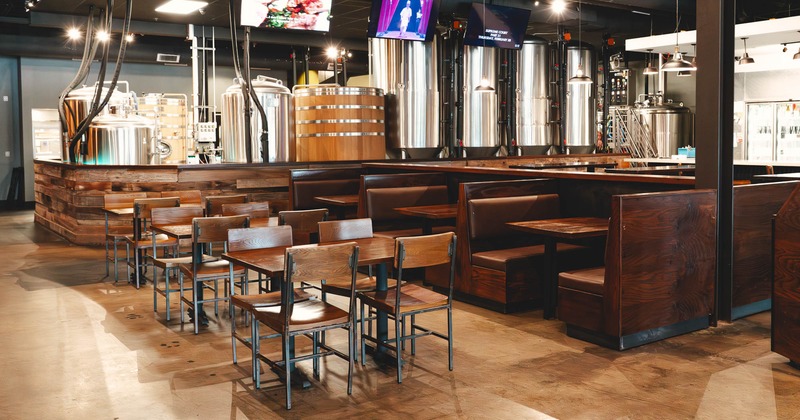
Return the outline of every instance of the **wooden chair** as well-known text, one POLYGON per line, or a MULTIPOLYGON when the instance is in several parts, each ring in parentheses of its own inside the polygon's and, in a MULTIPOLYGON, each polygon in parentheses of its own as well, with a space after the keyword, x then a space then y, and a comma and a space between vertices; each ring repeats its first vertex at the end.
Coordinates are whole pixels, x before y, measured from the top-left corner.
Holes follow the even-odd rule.
MULTIPOLYGON (((134 234, 126 239, 126 258, 128 262, 127 274, 130 279, 130 269, 134 267, 134 277, 137 290, 143 281, 141 274, 142 270, 147 269, 147 251, 150 249, 157 249, 174 248, 178 245, 177 241, 164 235, 158 235, 154 238, 149 230, 152 209, 158 208, 175 207, 180 207, 180 200, 177 198, 150 198, 146 199, 138 199, 134 200, 133 212, 133 218, 134 234), (133 263, 130 254, 131 248, 133 249, 133 263)), ((155 253, 151 256, 155 258, 155 253)))
MULTIPOLYGON (((114 267, 114 276, 115 284, 118 280, 118 262, 122 259, 118 257, 118 246, 126 241, 126 238, 133 234, 132 224, 128 224, 124 226, 116 226, 112 229, 109 225, 109 212, 105 212, 105 259, 106 277, 109 276, 110 261, 113 261, 114 267), (109 257, 110 245, 113 245, 113 257, 109 257)), ((108 194, 104 195, 104 203, 103 208, 106 210, 132 208, 134 199, 147 198, 146 192, 135 192, 132 193, 108 194)))
POLYGON ((207 196, 205 199, 205 209, 207 217, 222 215, 222 204, 245 203, 249 202, 248 194, 240 194, 238 195, 216 196, 207 196))
MULTIPOLYGON (((249 202, 247 203, 234 203, 222 204, 222 215, 226 216, 245 215, 250 216, 250 221, 252 227, 259 219, 268 220, 270 216, 270 206, 269 202, 249 202)), ((259 290, 257 291, 260 293, 267 291, 264 287, 263 283, 264 279, 262 274, 258 272, 258 276, 256 279, 250 280, 246 283, 242 283, 240 287, 244 287, 251 282, 257 282, 259 290)), ((242 294, 247 294, 247 291, 240 289, 242 294)))
POLYGON ((192 305, 192 315, 194 327, 194 333, 198 334, 201 321, 205 324, 207 320, 201 307, 204 302, 215 302, 215 315, 218 315, 218 302, 227 300, 227 292, 220 298, 218 280, 226 281, 231 277, 241 277, 246 276, 246 271, 243 267, 235 266, 230 272, 229 262, 220 260, 208 262, 204 262, 198 257, 203 254, 202 246, 212 243, 223 243, 223 252, 227 252, 227 233, 229 229, 249 227, 249 216, 222 216, 220 217, 206 217, 193 219, 192 226, 192 250, 193 258, 191 264, 181 264, 180 268, 182 277, 180 282, 181 310, 181 320, 183 324, 183 302, 192 305), (191 300, 184 295, 186 289, 183 278, 190 278, 193 292, 191 300), (203 299, 203 292, 206 287, 214 292, 214 299, 203 299), (213 282, 213 286, 206 283, 213 282))
MULTIPOLYGON (((355 308, 355 285, 358 261, 358 246, 352 242, 340 244, 323 246, 304 246, 294 247, 286 249, 284 275, 282 290, 294 290, 293 283, 305 283, 349 279, 351 283, 348 310, 346 311, 319 300, 308 300, 296 303, 292 298, 294 293, 283 293, 281 305, 255 308, 254 313, 253 332, 255 352, 255 360, 263 360, 273 367, 283 366, 286 389, 286 407, 291 410, 291 368, 294 363, 302 360, 313 359, 313 376, 319 379, 319 358, 333 354, 349 361, 347 394, 352 394, 352 376, 354 364, 354 326, 353 315, 355 308), (283 361, 273 361, 260 354, 259 322, 277 332, 264 338, 282 338, 283 346, 283 361), (346 354, 319 343, 319 333, 340 328, 348 331, 348 349, 346 354), (296 337, 305 335, 312 339, 312 353, 300 356, 292 355, 292 340, 296 337)), ((260 388, 260 371, 256 366, 254 370, 256 388, 260 388)))
MULTIPOLYGON (((232 229, 228 230, 228 251, 230 252, 292 246, 291 226, 271 226, 254 228, 232 229)), ((259 288, 259 294, 250 295, 245 283, 242 294, 236 295, 233 289, 230 290, 231 313, 234 314, 234 308, 239 308, 245 312, 245 324, 249 320, 255 308, 280 305, 281 301, 281 291, 261 293, 263 289, 259 288)), ((236 341, 237 340, 253 351, 252 336, 242 334, 236 330, 236 321, 235 316, 231 316, 231 333, 233 364, 237 363, 236 341)), ((299 289, 295 289, 294 301, 298 302, 310 299, 311 295, 299 289)), ((253 357, 253 369, 257 368, 256 358, 253 357)), ((230 284, 234 283, 233 278, 229 278, 230 284)))
POLYGON ((278 212, 278 225, 289 225, 292 227, 293 241, 295 245, 309 244, 318 242, 318 223, 328 219, 328 210, 323 208, 318 209, 284 211, 278 212))
MULTIPOLYGON (((157 295, 160 294, 165 297, 166 303, 166 320, 170 321, 170 293, 180 293, 180 288, 170 288, 170 272, 179 268, 180 264, 190 264, 192 261, 191 251, 188 256, 160 257, 153 258, 153 263, 156 268, 161 268, 164 273, 164 284, 163 288, 160 286, 157 274, 154 268, 153 279, 153 310, 157 313, 157 295)), ((194 218, 203 217, 203 209, 200 207, 170 207, 166 208, 154 208, 151 212, 151 226, 174 225, 191 225, 194 218)), ((203 254, 202 258, 204 262, 208 262, 218 259, 212 256, 203 254)), ((156 250, 154 246, 153 255, 156 255, 156 250)))
POLYGON ((452 336, 452 298, 455 266, 456 236, 451 232, 431 235, 395 238, 395 249, 394 267, 397 273, 397 282, 395 288, 383 291, 360 292, 358 296, 362 305, 361 311, 363 315, 363 305, 385 312, 394 317, 395 325, 395 338, 379 343, 377 339, 363 333, 364 327, 362 322, 361 350, 364 354, 366 340, 370 341, 393 350, 396 354, 398 383, 402 383, 402 343, 407 340, 411 340, 411 355, 415 354, 417 338, 433 334, 448 341, 448 368, 453 371, 452 336), (404 269, 437 266, 444 264, 450 264, 448 295, 444 295, 413 284, 402 284, 402 278, 404 269), (447 335, 416 324, 415 315, 438 310, 447 310, 447 335), (406 317, 410 317, 411 328, 410 335, 405 335, 405 328, 400 327, 406 317))

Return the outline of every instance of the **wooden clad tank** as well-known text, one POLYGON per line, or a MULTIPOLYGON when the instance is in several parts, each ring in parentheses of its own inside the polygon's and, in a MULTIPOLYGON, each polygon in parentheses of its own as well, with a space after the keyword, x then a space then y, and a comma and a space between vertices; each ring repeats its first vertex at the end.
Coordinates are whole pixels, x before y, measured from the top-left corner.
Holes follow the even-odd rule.
POLYGON ((381 89, 365 87, 340 87, 336 85, 297 85, 294 90, 296 133, 296 151, 297 161, 328 161, 385 159, 385 123, 384 94, 381 89))

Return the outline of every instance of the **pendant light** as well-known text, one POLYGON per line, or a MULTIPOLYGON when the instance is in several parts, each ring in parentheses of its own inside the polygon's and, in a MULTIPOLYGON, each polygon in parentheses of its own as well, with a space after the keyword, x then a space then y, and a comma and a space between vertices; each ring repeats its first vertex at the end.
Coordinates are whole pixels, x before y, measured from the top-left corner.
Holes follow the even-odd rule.
MULTIPOLYGON (((495 89, 492 85, 484 73, 481 79, 479 85, 474 88, 474 92, 479 93, 494 93, 495 89)), ((485 33, 486 17, 486 4, 485 0, 483 2, 483 15, 482 24, 485 33)), ((484 35, 483 40, 483 46, 481 51, 482 57, 485 52, 486 46, 486 38, 484 35)))
MULTIPOLYGON (((568 80, 567 84, 574 85, 589 85, 593 83, 593 81, 591 77, 585 75, 583 71, 583 54, 580 54, 579 64, 574 76, 568 80)), ((582 46, 582 10, 581 1, 579 0, 578 8, 579 14, 579 46, 582 46)))
MULTIPOLYGON (((692 76, 692 72, 683 70, 685 71, 679 71, 677 74, 678 77, 688 77, 692 76)), ((696 44, 692 44, 693 48, 693 52, 694 56, 693 55, 691 63, 695 68, 696 66, 696 44)))
POLYGON ((659 72, 658 68, 655 67, 652 63, 652 53, 653 49, 648 49, 648 57, 647 66, 644 68, 643 73, 645 75, 657 75, 659 72))
POLYGON ((754 64, 754 60, 747 52, 746 41, 747 37, 744 37, 740 39, 742 39, 744 43, 744 51, 745 51, 739 62, 740 65, 750 64, 754 64))
POLYGON ((666 62, 661 66, 661 70, 669 72, 690 71, 695 71, 698 69, 694 65, 684 59, 682 54, 679 49, 679 17, 678 0, 676 0, 676 30, 675 28, 676 40, 675 51, 671 59, 666 62))
POLYGON ((793 60, 800 60, 800 50, 799 48, 798 52, 793 55, 793 60))

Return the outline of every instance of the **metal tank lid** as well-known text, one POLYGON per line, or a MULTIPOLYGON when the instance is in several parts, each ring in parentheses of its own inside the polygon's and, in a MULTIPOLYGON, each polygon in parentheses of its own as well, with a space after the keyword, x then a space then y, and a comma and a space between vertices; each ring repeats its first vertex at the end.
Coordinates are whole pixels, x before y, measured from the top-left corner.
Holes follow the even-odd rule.
MULTIPOLYGON (((281 80, 269 77, 259 75, 256 79, 251 80, 251 86, 255 89, 262 93, 266 92, 278 94, 291 94, 291 91, 285 86, 281 80)), ((241 93, 241 86, 238 81, 238 79, 234 79, 234 84, 230 86, 226 89, 226 93, 241 93)))
POLYGON ((531 35, 526 35, 524 39, 523 44, 548 44, 547 40, 543 38, 531 35))
POLYGON ((110 127, 114 128, 119 127, 143 127, 152 128, 155 124, 153 120, 142 116, 134 115, 129 115, 126 117, 116 114, 107 114, 103 115, 99 115, 91 122, 90 127, 110 127))
MULTIPOLYGON (((74 89, 67 94, 66 99, 81 99, 86 98, 90 99, 94 97, 95 93, 95 86, 85 86, 80 88, 74 89)), ((121 92, 115 88, 112 94, 112 99, 121 98, 126 95, 121 92)), ((101 93, 101 100, 105 94, 106 95, 109 89, 108 87, 103 87, 101 93)))

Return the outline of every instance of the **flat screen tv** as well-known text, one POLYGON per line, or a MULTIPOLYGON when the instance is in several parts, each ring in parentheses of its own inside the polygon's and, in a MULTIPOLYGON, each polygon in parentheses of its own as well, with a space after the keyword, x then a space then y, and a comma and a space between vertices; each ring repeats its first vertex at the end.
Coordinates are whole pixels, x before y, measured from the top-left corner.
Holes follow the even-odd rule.
POLYGON ((367 37, 395 39, 414 41, 428 41, 433 37, 438 13, 439 0, 372 0, 372 5, 367 37))
POLYGON ((332 0, 241 0, 241 8, 240 21, 242 25, 264 28, 298 30, 325 32, 329 31, 330 23, 329 19, 332 0))
POLYGON ((530 16, 530 10, 479 3, 473 3, 467 23, 464 39, 464 45, 494 47, 512 49, 520 49, 522 44, 530 16))

